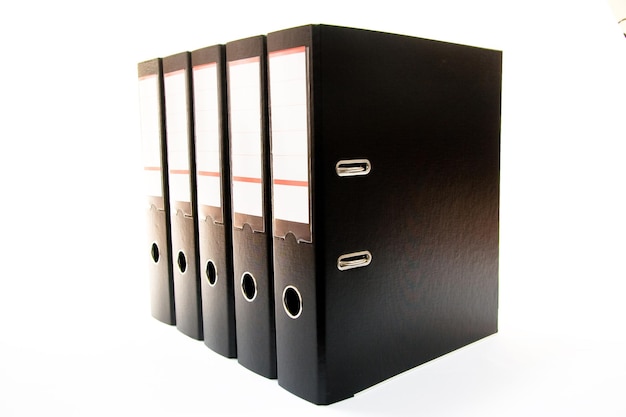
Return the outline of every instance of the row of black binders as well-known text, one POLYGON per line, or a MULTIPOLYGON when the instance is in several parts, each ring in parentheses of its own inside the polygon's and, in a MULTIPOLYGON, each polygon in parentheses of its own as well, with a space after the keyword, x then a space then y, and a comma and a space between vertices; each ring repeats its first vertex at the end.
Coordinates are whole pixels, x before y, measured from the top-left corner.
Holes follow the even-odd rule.
POLYGON ((139 77, 146 190, 149 197, 149 242, 152 315, 227 357, 236 357, 242 365, 265 377, 274 378, 287 390, 318 405, 336 402, 406 370, 497 332, 500 120, 502 52, 380 32, 323 25, 308 25, 139 63, 139 77))

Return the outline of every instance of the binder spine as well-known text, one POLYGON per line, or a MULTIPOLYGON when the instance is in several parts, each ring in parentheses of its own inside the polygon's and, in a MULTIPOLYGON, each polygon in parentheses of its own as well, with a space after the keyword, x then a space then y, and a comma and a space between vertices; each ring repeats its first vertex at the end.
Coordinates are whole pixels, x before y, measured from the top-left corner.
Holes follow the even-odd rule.
POLYGON ((198 242, 196 181, 194 136, 192 116, 193 112, 192 85, 190 70, 190 54, 186 52, 164 58, 163 63, 166 118, 166 125, 168 137, 168 153, 171 219, 172 223, 172 252, 177 323, 177 327, 182 333, 199 340, 203 339, 200 281, 198 266, 198 242))
POLYGON ((315 152, 321 150, 322 142, 314 142, 316 127, 315 96, 319 91, 315 81, 319 35, 318 26, 306 26, 268 34, 268 75, 270 90, 270 123, 272 154, 274 240, 274 252, 278 378, 279 385, 296 395, 318 404, 328 404, 325 376, 325 320, 324 303, 324 251, 316 243, 324 240, 322 223, 325 219, 316 217, 316 195, 323 194, 323 184, 316 172, 323 167, 316 166, 315 152))
POLYGON ((269 166, 269 146, 267 112, 266 60, 265 36, 259 36, 228 43, 226 47, 229 118, 229 139, 231 162, 231 185, 233 221, 233 259, 237 346, 237 355, 239 363, 251 370, 268 378, 276 378, 276 351, 274 311, 274 295, 271 232, 271 210, 269 166))
POLYGON ((138 64, 142 147, 145 183, 145 191, 148 198, 147 221, 147 228, 148 238, 146 252, 149 256, 149 271, 151 310, 152 316, 158 320, 171 325, 176 323, 175 312, 173 278, 171 257, 171 234, 169 212, 169 201, 167 153, 164 113, 163 80, 162 63, 161 59, 155 59, 138 64))
POLYGON ((191 52, 194 93, 194 126, 196 153, 198 233, 199 262, 201 281, 204 342, 212 350, 226 357, 236 357, 236 343, 232 253, 230 177, 227 116, 225 60, 224 46, 216 45, 191 52))

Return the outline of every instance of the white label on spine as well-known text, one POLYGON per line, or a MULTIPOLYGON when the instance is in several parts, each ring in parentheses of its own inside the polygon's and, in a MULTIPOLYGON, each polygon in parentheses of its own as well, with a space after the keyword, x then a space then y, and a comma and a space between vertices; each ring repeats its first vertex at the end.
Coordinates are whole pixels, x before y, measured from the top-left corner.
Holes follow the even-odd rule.
POLYGON ((269 53, 269 59, 272 151, 273 193, 273 218, 295 222, 309 224, 309 184, 307 80, 306 46, 269 53))
POLYGON ((237 213, 263 217, 262 164, 262 153, 261 112, 260 57, 253 57, 228 63, 229 76, 230 124, 232 172, 232 193, 233 211, 237 213))
POLYGON ((191 202, 189 168, 188 130, 186 78, 184 69, 165 74, 164 82, 165 92, 166 121, 168 153, 170 201, 191 202))
POLYGON ((221 170, 220 147, 220 130, 217 67, 216 63, 193 67, 195 136, 197 184, 198 192, 198 204, 221 208, 221 170))
POLYGON ((159 106, 158 79, 156 75, 151 75, 140 78, 139 83, 139 92, 142 146, 144 174, 145 188, 146 194, 150 196, 163 197, 161 165, 161 159, 160 132, 161 128, 159 118, 159 106))

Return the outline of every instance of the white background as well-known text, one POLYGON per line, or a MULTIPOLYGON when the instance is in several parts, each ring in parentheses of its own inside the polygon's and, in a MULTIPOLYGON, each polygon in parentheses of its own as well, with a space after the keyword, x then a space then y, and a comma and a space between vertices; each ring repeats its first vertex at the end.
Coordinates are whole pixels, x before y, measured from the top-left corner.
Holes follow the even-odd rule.
POLYGON ((626 128, 626 42, 607 3, 596 0, 562 1, 338 1, 110 1, 101 3, 60 1, 2 2, 0 17, 0 415, 132 416, 285 415, 412 415, 431 416, 626 415, 626 200, 626 128), (308 23, 327 23, 393 32, 504 50, 501 175, 500 333, 373 387, 348 400, 326 407, 315 407, 187 337, 150 317, 146 267, 145 228, 136 64, 144 60, 308 23))

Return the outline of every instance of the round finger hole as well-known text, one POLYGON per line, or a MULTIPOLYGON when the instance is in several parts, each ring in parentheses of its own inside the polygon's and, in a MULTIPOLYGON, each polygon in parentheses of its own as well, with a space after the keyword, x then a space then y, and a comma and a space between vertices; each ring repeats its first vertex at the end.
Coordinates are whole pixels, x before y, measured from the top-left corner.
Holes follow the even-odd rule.
POLYGON ((186 257, 182 251, 179 251, 177 261, 180 272, 183 273, 186 271, 187 265, 186 257))
POLYGON ((287 286, 283 292, 283 306, 288 316, 294 319, 298 318, 302 312, 302 300, 301 295, 295 287, 291 286, 287 286))
POLYGON ((254 278, 250 273, 247 272, 242 275, 241 283, 241 287, 244 298, 248 301, 253 301, 256 296, 257 292, 256 286, 256 282, 254 278))
POLYGON ((159 261, 160 253, 159 254, 159 249, 156 243, 152 243, 151 248, 151 256, 152 260, 156 263, 159 261))
POLYGON ((211 286, 215 286, 217 279, 217 275, 216 268, 214 264, 210 259, 208 262, 207 260, 206 271, 206 276, 208 281, 211 286))

